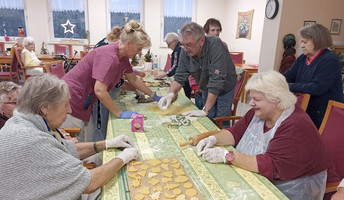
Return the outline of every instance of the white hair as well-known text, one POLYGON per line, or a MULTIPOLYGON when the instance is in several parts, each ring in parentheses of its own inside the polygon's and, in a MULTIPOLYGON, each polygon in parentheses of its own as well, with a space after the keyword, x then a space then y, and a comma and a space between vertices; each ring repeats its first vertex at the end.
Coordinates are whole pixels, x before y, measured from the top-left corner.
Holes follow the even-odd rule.
POLYGON ((165 41, 168 45, 170 42, 176 41, 179 41, 179 38, 177 34, 173 32, 169 33, 167 33, 164 39, 164 43, 165 41))
POLYGON ((278 108, 282 110, 285 110, 296 104, 297 99, 296 96, 291 92, 290 91, 289 86, 284 76, 278 72, 271 70, 269 70, 269 71, 257 73, 252 76, 248 81, 245 87, 247 91, 251 90, 259 92, 263 94, 266 98, 272 102, 278 102, 278 108))
POLYGON ((26 37, 23 41, 23 45, 25 48, 28 44, 35 43, 34 39, 31 37, 26 37))

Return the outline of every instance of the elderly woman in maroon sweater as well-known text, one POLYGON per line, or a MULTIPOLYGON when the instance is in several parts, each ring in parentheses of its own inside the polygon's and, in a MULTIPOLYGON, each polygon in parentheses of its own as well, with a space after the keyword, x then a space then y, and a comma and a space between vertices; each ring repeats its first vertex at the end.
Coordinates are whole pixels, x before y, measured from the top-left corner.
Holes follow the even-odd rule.
POLYGON ((253 108, 248 111, 246 115, 233 126, 215 135, 201 140, 197 146, 197 152, 207 161, 213 163, 220 162, 232 164, 247 170, 259 173, 267 178, 271 181, 290 199, 322 199, 326 185, 327 171, 327 164, 323 146, 317 129, 309 117, 296 103, 296 98, 290 91, 287 83, 284 77, 279 72, 269 71, 252 75, 246 86, 246 90, 250 92, 251 98, 250 104, 253 108), (214 145, 231 145, 236 146, 237 151, 229 151, 220 147, 210 148, 214 145))

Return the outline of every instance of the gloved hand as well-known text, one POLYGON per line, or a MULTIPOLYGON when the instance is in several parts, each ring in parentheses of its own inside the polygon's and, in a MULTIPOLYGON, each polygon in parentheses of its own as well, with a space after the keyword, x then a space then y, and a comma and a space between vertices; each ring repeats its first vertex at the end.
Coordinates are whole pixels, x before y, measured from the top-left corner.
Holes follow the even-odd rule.
POLYGON ((127 148, 134 147, 134 141, 128 136, 123 134, 121 135, 116 137, 112 139, 109 139, 105 141, 106 143, 106 149, 111 148, 117 148, 122 147, 127 148))
POLYGON ((226 163, 226 155, 228 152, 229 151, 220 147, 216 147, 214 148, 209 148, 203 151, 202 154, 202 158, 207 161, 211 163, 226 163))
POLYGON ((182 115, 189 116, 194 116, 198 117, 207 116, 207 113, 202 110, 190 110, 192 111, 187 111, 183 113, 182 114, 182 115))
POLYGON ((131 115, 134 114, 139 114, 137 112, 131 111, 122 111, 119 117, 119 118, 124 119, 131 119, 131 115))
POLYGON ((155 100, 153 101, 159 102, 162 97, 155 94, 153 98, 155 100))
POLYGON ((174 93, 172 92, 169 93, 169 94, 163 97, 159 100, 158 105, 161 110, 166 110, 168 108, 172 101, 174 97, 174 93))
POLYGON ((135 148, 126 148, 116 157, 122 159, 124 163, 125 164, 126 164, 130 161, 134 159, 137 159, 139 155, 139 151, 135 148))
POLYGON ((217 141, 215 137, 214 136, 210 136, 208 137, 203 139, 197 144, 196 148, 198 156, 201 156, 203 151, 211 147, 215 144, 216 144, 217 141))

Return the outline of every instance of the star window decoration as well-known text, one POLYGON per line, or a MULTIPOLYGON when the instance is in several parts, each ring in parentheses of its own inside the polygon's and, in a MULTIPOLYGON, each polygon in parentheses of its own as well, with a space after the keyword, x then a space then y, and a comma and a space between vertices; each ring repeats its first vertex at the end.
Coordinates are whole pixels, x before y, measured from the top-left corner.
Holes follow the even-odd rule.
POLYGON ((67 21, 65 24, 61 24, 62 27, 64 27, 64 33, 70 32, 70 33, 74 34, 74 30, 73 29, 76 25, 71 23, 69 19, 67 19, 67 21), (71 29, 68 29, 69 28, 71 29))

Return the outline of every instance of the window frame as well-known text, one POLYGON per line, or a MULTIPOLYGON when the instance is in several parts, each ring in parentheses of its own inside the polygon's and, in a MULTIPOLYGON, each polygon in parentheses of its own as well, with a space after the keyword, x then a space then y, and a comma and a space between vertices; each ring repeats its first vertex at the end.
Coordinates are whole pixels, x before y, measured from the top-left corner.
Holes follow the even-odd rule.
MULTIPOLYGON (((160 0, 161 2, 161 22, 160 33, 161 37, 160 38, 160 47, 163 48, 168 48, 168 45, 163 41, 164 37, 164 7, 165 3, 163 2, 166 0, 160 0)), ((191 20, 192 22, 196 22, 197 21, 196 16, 197 18, 197 10, 198 0, 192 0, 192 16, 191 20)))
MULTIPOLYGON (((48 18, 48 23, 49 29, 48 27, 49 35, 49 43, 60 43, 66 40, 70 41, 77 42, 76 44, 80 44, 80 45, 84 44, 88 44, 88 40, 83 38, 82 39, 72 38, 56 38, 54 37, 53 18, 52 10, 50 5, 52 0, 48 0, 47 2, 48 18)), ((89 19, 88 4, 88 0, 83 0, 85 16, 85 30, 89 30, 89 19)), ((73 45, 75 45, 74 42, 73 45)))
MULTIPOLYGON (((111 23, 111 5, 110 0, 106 0, 106 13, 107 11, 106 20, 107 26, 106 26, 107 31, 106 29, 107 34, 112 30, 111 23)), ((144 15, 145 17, 145 11, 144 13, 145 9, 144 10, 145 6, 145 0, 140 0, 141 4, 140 15, 140 21, 141 19, 140 23, 144 26, 142 27, 145 27, 145 20, 144 15)))
MULTIPOLYGON (((27 12, 27 5, 26 1, 28 0, 22 0, 22 4, 24 12, 24 16, 25 30, 24 30, 27 36, 29 35, 29 29, 27 21, 28 17, 27 12)), ((15 43, 16 39, 19 38, 19 34, 18 36, 7 36, 10 37, 10 41, 5 43, 15 43)), ((5 36, 0 36, 1 41, 5 41, 5 36)))

